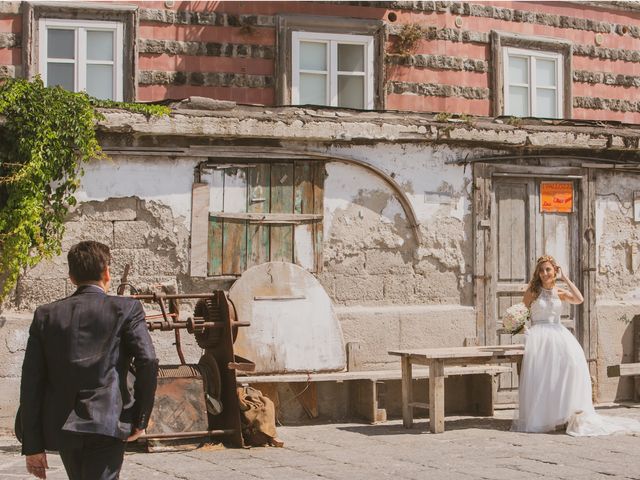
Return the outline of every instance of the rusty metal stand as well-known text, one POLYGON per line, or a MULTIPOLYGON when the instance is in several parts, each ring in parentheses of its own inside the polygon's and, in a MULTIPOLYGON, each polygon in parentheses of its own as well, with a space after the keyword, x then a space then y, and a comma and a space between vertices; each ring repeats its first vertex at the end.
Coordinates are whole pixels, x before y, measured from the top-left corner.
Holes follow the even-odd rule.
MULTIPOLYGON (((238 327, 249 326, 248 322, 237 321, 234 307, 224 291, 218 290, 208 294, 176 294, 158 293, 129 295, 142 301, 157 303, 161 313, 146 316, 146 321, 150 331, 173 331, 180 365, 160 365, 154 409, 144 438, 149 451, 184 449, 186 443, 192 446, 216 440, 238 447, 243 447, 240 412, 236 388, 236 370, 253 371, 255 364, 234 355, 233 347, 238 327), (182 329, 194 335, 199 346, 205 350, 198 364, 187 364, 182 350, 180 333, 182 329), (187 299, 198 299, 193 317, 180 320, 179 301, 187 299)), ((126 280, 127 267, 117 294, 122 295, 127 285, 133 288, 126 280)))

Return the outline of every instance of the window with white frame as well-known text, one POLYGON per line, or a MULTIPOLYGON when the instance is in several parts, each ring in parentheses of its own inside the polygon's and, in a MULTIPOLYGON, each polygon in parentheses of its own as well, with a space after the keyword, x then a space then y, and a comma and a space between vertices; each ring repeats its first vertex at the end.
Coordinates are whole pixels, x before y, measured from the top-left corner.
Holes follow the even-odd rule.
POLYGON ((39 20, 40 49, 39 54, 39 71, 46 86, 60 86, 70 91, 86 91, 89 95, 102 99, 123 101, 123 26, 121 22, 81 21, 45 18, 39 20))
POLYGON ((374 109, 374 40, 373 36, 300 32, 292 32, 291 60, 292 64, 292 103, 300 105, 308 104, 333 106, 358 109, 374 109))
POLYGON ((524 117, 563 118, 563 72, 563 54, 554 52, 546 52, 507 47, 503 49, 504 83, 504 115, 524 117))

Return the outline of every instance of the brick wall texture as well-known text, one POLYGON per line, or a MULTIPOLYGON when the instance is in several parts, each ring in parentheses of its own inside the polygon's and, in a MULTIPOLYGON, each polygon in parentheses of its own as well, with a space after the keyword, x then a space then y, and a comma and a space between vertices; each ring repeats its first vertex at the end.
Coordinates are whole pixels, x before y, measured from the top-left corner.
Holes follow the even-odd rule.
MULTIPOLYGON (((567 40, 573 44, 572 63, 572 117, 578 119, 611 120, 640 123, 636 89, 640 88, 640 9, 596 2, 449 2, 427 1, 351 2, 178 2, 165 2, 125 2, 139 5, 138 58, 138 101, 149 101, 183 98, 196 95, 248 104, 272 105, 276 102, 277 18, 279 14, 303 14, 383 20, 387 31, 384 49, 384 102, 387 109, 492 115, 492 76, 490 30, 567 40), (408 51, 398 52, 398 40, 407 24, 422 26, 421 35, 408 51)), ((22 33, 21 2, 6 2, 0 12, 0 78, 21 76, 22 49, 26 42, 22 33)))

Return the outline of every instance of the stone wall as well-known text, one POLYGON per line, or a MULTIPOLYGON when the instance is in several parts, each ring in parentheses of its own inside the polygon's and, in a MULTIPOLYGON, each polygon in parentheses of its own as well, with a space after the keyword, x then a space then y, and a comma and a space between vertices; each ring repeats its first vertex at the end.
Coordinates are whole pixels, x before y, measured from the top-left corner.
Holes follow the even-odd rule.
MULTIPOLYGON (((382 142, 372 145, 309 145, 320 153, 366 161, 392 178, 402 188, 414 210, 421 230, 419 245, 397 196, 381 178, 356 165, 329 161, 324 188, 324 229, 323 268, 318 277, 332 299, 342 326, 345 342, 360 341, 363 367, 376 369, 393 367, 394 360, 386 354, 389 349, 462 345, 466 337, 475 337, 476 319, 472 283, 473 249, 470 169, 454 164, 454 160, 477 157, 490 151, 425 143, 382 142)), ((113 282, 116 286, 127 262, 132 265, 129 281, 144 291, 163 288, 181 292, 201 292, 229 288, 232 281, 189 277, 190 203, 194 169, 203 157, 132 156, 121 153, 106 161, 88 164, 78 197, 81 203, 69 214, 62 255, 39 265, 25 274, 0 313, 0 426, 9 426, 17 400, 19 375, 32 311, 37 305, 67 296, 74 291, 67 278, 66 252, 73 243, 87 238, 102 241, 111 247, 113 282)), ((632 172, 614 173, 608 170, 596 171, 598 269, 597 273, 598 363, 599 400, 627 399, 633 393, 630 381, 606 378, 606 365, 630 361, 633 347, 629 325, 640 302, 638 245, 640 229, 633 219, 633 193, 640 190, 640 175, 632 172)), ((163 363, 177 363, 172 333, 153 332, 153 338, 163 363)), ((200 353, 190 335, 182 335, 188 362, 196 362, 200 353)), ((182 311, 189 314, 193 305, 184 303, 182 311)))
POLYGON ((596 284, 597 296, 598 336, 599 340, 598 363, 599 398, 603 401, 633 398, 633 377, 607 378, 606 366, 637 361, 634 357, 633 320, 640 312, 640 224, 634 220, 634 200, 635 192, 640 192, 640 173, 604 172, 597 172, 597 209, 596 224, 597 263, 598 267, 596 284))

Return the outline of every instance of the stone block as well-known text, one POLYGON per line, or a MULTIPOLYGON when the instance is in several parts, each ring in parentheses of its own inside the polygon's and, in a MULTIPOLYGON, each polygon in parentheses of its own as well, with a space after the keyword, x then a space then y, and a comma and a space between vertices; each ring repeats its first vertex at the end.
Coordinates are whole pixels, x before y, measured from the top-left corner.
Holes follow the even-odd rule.
POLYGON ((335 298, 335 278, 333 274, 332 274, 325 271, 315 275, 316 277, 323 287, 329 296, 333 299, 335 298))
POLYGON ((400 318, 400 342, 401 348, 423 348, 453 346, 463 346, 465 337, 476 337, 476 316, 474 308, 455 305, 426 305, 424 306, 414 306, 406 309, 400 318))
POLYGON ((349 342, 359 342, 361 346, 360 352, 363 368, 380 368, 385 365, 399 360, 388 355, 388 350, 401 348, 400 337, 400 309, 393 307, 339 307, 335 309, 341 324, 345 344, 349 342))
POLYGON ((137 205, 138 199, 135 197, 124 197, 122 198, 110 198, 102 202, 95 201, 83 202, 75 209, 72 215, 72 220, 77 220, 83 217, 88 220, 105 221, 131 221, 137 219, 137 205))
MULTIPOLYGON (((148 276, 128 275, 128 283, 135 288, 136 292, 143 293, 163 292, 170 293, 205 293, 208 291, 194 291, 190 290, 184 292, 179 290, 175 276, 148 276)), ((120 277, 112 279, 112 292, 114 295, 120 282, 120 277)), ((135 293, 129 289, 125 290, 126 295, 135 293)))
POLYGON ((67 296, 66 283, 66 278, 50 279, 25 278, 20 280, 16 289, 16 305, 19 310, 33 310, 39 305, 52 302, 63 298, 67 296))
POLYGON ((422 303, 456 303, 460 301, 460 292, 457 275, 453 272, 441 272, 433 271, 421 277, 417 276, 415 279, 415 297, 422 303))
POLYGON ((415 297, 414 289, 415 279, 413 275, 384 275, 384 299, 394 303, 402 303, 406 304, 410 303, 415 297))
POLYGON ((357 252, 346 254, 342 252, 332 258, 326 259, 326 269, 331 272, 337 274, 363 274, 367 273, 365 270, 365 255, 361 252, 357 252))
POLYGON ((19 403, 20 387, 20 378, 0 378, 0 431, 4 431, 13 432, 15 417, 19 403))
POLYGON ((634 387, 633 377, 620 377, 608 378, 606 366, 635 362, 634 358, 633 319, 638 313, 640 304, 627 302, 598 302, 596 305, 598 332, 597 364, 598 368, 597 390, 599 402, 609 402, 633 399, 634 387))
POLYGON ((28 331, 32 321, 33 316, 32 312, 4 311, 0 317, 0 358, 0 378, 7 377, 19 377, 21 373, 21 368, 28 337, 28 331))
MULTIPOLYGON (((175 337, 173 331, 152 331, 151 336, 157 356, 161 365, 172 365, 179 364, 180 360, 175 347, 175 337)), ((197 363, 202 354, 202 350, 197 344, 194 336, 187 333, 186 330, 181 330, 181 339, 182 351, 185 357, 186 363, 197 363)))
POLYGON ((68 265, 66 253, 49 259, 43 260, 35 266, 27 271, 21 278, 29 280, 34 279, 65 279, 68 275, 68 265))
POLYGON ((336 300, 340 302, 349 302, 373 300, 383 300, 384 295, 383 280, 383 276, 359 275, 357 276, 336 276, 336 281, 335 285, 336 291, 336 300))
POLYGON ((400 252, 396 251, 367 250, 365 266, 366 272, 371 275, 386 275, 390 274, 407 275, 411 275, 414 273, 413 266, 410 256, 405 259, 400 252))
POLYGON ((65 232, 62 241, 62 251, 67 252, 75 244, 81 241, 88 240, 93 240, 103 243, 111 248, 114 248, 113 235, 113 223, 110 221, 72 221, 65 223, 65 232))
POLYGON ((147 274, 146 273, 138 270, 136 262, 135 249, 124 249, 120 248, 111 250, 111 260, 110 271, 113 278, 120 278, 124 272, 125 268, 125 265, 130 264, 129 277, 136 275, 138 276, 147 274))
POLYGON ((137 221, 116 221, 113 223, 114 239, 114 249, 126 248, 130 249, 143 248, 147 247, 147 239, 151 228, 147 222, 137 221))

